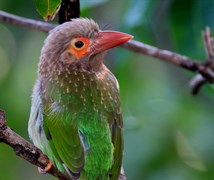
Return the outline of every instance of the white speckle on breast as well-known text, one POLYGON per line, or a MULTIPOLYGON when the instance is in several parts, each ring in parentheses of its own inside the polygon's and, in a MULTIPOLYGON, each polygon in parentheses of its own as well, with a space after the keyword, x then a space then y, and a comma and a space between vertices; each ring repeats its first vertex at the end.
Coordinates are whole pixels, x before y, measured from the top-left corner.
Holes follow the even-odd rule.
POLYGON ((67 93, 71 92, 69 91, 69 87, 67 87, 66 90, 67 93))
POLYGON ((93 109, 94 111, 98 111, 96 106, 94 104, 93 109))

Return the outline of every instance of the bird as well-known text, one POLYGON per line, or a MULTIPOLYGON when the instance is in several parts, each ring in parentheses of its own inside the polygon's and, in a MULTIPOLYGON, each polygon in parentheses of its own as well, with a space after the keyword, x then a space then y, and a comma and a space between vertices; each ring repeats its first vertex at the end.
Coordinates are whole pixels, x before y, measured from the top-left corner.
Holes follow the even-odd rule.
POLYGON ((37 79, 33 89, 31 109, 28 126, 28 133, 35 146, 39 148, 47 155, 50 160, 51 165, 55 167, 69 179, 105 180, 110 179, 115 180, 119 178, 122 165, 122 159, 124 146, 123 133, 123 123, 118 81, 110 70, 104 65, 103 61, 107 50, 120 45, 128 41, 134 37, 131 35, 117 31, 101 30, 98 25, 94 20, 86 18, 77 18, 59 25, 50 31, 44 42, 41 52, 38 66, 37 79))

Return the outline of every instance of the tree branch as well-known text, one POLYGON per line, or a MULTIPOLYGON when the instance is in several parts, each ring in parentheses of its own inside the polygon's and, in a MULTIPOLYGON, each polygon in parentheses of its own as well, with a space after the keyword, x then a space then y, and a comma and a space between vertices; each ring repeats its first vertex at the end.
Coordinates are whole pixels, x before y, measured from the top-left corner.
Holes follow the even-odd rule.
POLYGON ((51 23, 47 23, 40 21, 38 21, 27 18, 22 17, 10 14, 0 10, 0 21, 9 23, 15 25, 31 29, 41 31, 47 32, 54 28, 57 25, 49 24, 51 23))
MULTIPOLYGON (((47 165, 48 165, 49 161, 48 157, 41 152, 41 150, 36 147, 32 144, 28 142, 8 127, 6 123, 5 115, 4 111, 0 110, 0 142, 2 142, 8 144, 14 151, 17 156, 19 156, 32 164, 44 169, 47 165)), ((53 166, 52 167, 47 173, 59 178, 61 180, 66 180, 66 177, 59 171, 53 166)))
MULTIPOLYGON (((213 73, 214 69, 214 40, 211 34, 210 28, 208 27, 206 27, 205 31, 202 32, 202 36, 204 41, 205 50, 207 55, 207 59, 205 60, 205 64, 207 64, 213 73)), ((207 83, 214 83, 208 80, 204 77, 199 74, 198 74, 190 81, 190 85, 191 91, 193 95, 197 94, 203 85, 207 83)))
MULTIPOLYGON (((152 46, 133 40, 130 40, 130 41, 122 45, 121 47, 128 49, 134 52, 154 57, 160 59, 160 60, 168 62, 185 69, 190 70, 190 71, 199 73, 207 82, 214 83, 214 79, 213 62, 208 60, 204 63, 199 62, 185 56, 166 50, 162 50, 152 46)), ((17 16, 1 11, 0 12, 0 21, 5 22, 11 23, 12 24, 17 25, 31 29, 48 32, 56 26, 52 24, 34 20, 17 16)), ((209 42, 213 47, 213 41, 208 40, 204 42, 209 42)), ((194 92, 194 87, 196 87, 192 84, 191 88, 193 89, 192 92, 194 92)), ((207 52, 210 52, 210 48, 208 49, 209 51, 207 52)), ((210 37, 210 35, 208 39, 212 38, 210 37)), ((213 52, 213 48, 211 48, 213 52)), ((213 57, 213 54, 212 56, 209 57, 213 57)))
POLYGON ((162 50, 157 48, 137 41, 132 40, 122 45, 122 47, 138 53, 154 57, 166 62, 168 62, 180 67, 191 71, 194 72, 200 73, 208 82, 213 83, 214 83, 214 78, 213 63, 210 61, 206 61, 205 63, 201 63, 197 61, 191 59, 185 56, 166 50, 162 50))
POLYGON ((198 75, 195 75, 194 79, 193 77, 189 84, 190 90, 191 88, 191 93, 194 95, 198 94, 200 90, 203 86, 204 85, 208 82, 207 81, 201 74, 196 74, 198 75))

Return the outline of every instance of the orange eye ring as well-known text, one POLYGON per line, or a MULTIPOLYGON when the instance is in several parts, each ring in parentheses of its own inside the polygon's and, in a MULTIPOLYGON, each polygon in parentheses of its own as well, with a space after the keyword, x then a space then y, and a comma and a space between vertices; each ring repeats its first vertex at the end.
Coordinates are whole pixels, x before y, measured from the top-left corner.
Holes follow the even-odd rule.
POLYGON ((89 44, 90 42, 88 38, 80 37, 76 38, 71 41, 71 44, 75 50, 79 51, 84 49, 85 48, 89 47, 89 44))
POLYGON ((82 37, 78 37, 73 39, 72 39, 69 47, 68 48, 72 53, 73 54, 78 58, 76 59, 79 59, 85 56, 89 51, 90 43, 90 39, 88 38, 82 37))

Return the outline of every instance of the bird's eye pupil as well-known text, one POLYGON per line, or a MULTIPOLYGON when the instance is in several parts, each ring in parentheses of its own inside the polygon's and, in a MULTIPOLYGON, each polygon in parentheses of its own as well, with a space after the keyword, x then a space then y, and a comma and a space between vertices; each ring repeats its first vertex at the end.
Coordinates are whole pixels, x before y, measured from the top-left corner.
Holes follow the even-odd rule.
POLYGON ((75 43, 75 47, 80 48, 84 46, 84 43, 81 41, 76 41, 75 43))

